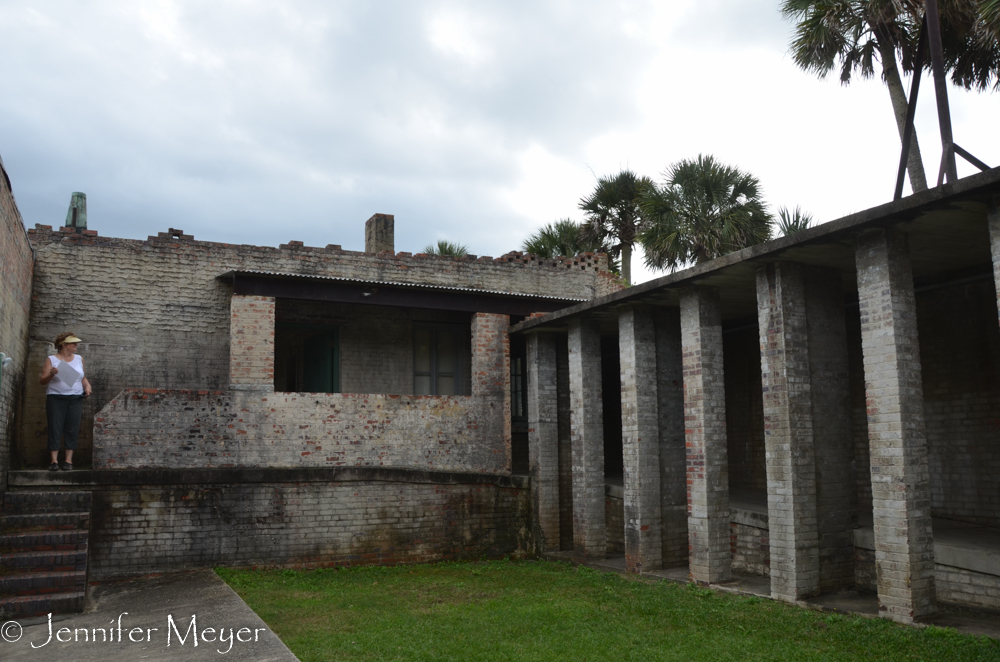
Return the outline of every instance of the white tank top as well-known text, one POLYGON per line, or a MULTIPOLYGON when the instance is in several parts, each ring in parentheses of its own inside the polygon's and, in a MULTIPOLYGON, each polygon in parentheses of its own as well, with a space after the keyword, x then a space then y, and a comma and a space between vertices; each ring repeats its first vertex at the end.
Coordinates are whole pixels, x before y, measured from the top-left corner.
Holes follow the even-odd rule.
POLYGON ((47 387, 46 394, 67 395, 83 395, 84 391, 82 381, 84 374, 83 362, 80 355, 74 355, 72 360, 68 362, 63 362, 62 359, 55 355, 48 356, 50 363, 58 369, 61 363, 67 363, 80 375, 71 386, 67 386, 59 377, 62 375, 56 375, 48 382, 47 387))

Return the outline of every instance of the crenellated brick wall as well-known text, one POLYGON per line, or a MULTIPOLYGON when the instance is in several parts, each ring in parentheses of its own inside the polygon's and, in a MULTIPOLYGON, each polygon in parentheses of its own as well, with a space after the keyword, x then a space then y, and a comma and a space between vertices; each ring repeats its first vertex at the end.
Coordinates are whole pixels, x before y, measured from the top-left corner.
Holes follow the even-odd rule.
POLYGON ((0 384, 0 492, 5 488, 7 471, 11 468, 14 442, 16 430, 15 417, 18 411, 28 368, 28 338, 33 262, 32 250, 3 165, 0 160, 0 351, 11 358, 12 362, 3 372, 0 384))

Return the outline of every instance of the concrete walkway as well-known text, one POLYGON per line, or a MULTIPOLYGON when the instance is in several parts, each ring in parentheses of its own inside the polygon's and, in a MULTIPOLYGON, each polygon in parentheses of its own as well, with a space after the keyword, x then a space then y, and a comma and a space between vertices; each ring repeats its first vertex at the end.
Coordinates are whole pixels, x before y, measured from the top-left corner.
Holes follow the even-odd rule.
POLYGON ((211 570, 99 584, 90 587, 86 613, 52 618, 51 629, 47 618, 25 620, 0 626, 0 660, 7 662, 26 660, 87 662, 223 660, 265 662, 296 662, 297 658, 244 602, 211 570), (193 615, 196 624, 198 644, 194 645, 195 633, 189 631, 193 615))

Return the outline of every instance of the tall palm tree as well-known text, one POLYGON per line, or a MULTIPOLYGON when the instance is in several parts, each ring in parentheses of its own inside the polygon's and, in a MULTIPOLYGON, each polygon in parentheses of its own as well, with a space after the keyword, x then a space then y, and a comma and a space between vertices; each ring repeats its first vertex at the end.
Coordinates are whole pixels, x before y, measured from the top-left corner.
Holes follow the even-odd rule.
POLYGON ((440 240, 433 244, 429 244, 424 248, 422 252, 428 255, 432 255, 458 257, 463 257, 468 254, 468 250, 466 246, 455 242, 450 242, 446 240, 440 240))
MULTIPOLYGON (((907 116, 907 99, 897 63, 897 54, 903 58, 904 68, 909 66, 916 51, 919 23, 916 17, 923 15, 922 1, 916 0, 783 0, 781 10, 784 18, 798 21, 791 47, 793 58, 801 68, 824 77, 839 63, 841 82, 847 86, 856 70, 865 79, 874 75, 876 58, 880 61, 882 77, 888 89, 899 134, 902 141, 907 116)), ((927 185, 915 129, 912 129, 907 167, 911 188, 914 192, 926 190, 927 185)))
POLYGON ((618 270, 617 261, 610 256, 611 248, 601 242, 583 234, 582 230, 583 224, 577 223, 567 218, 545 225, 523 242, 522 251, 546 258, 563 257, 571 257, 584 252, 597 252, 609 254, 609 268, 617 274, 618 270))
POLYGON ((632 250, 644 220, 639 207, 644 192, 654 185, 648 177, 640 177, 630 170, 624 170, 614 176, 599 178, 596 188, 588 197, 581 199, 579 206, 585 213, 583 236, 588 241, 594 241, 609 246, 611 258, 621 256, 621 275, 627 283, 631 283, 631 264, 632 250))
POLYGON ((946 0, 942 12, 942 39, 946 69, 951 71, 953 83, 968 89, 985 90, 991 86, 996 90, 1000 90, 1000 0, 946 0))
POLYGON ((648 223, 639 236, 644 247, 647 265, 654 268, 676 268, 688 263, 702 263, 740 249, 768 240, 771 232, 771 218, 763 201, 759 181, 753 175, 719 163, 711 155, 700 156, 695 160, 683 160, 669 167, 664 185, 651 187, 642 200, 642 212, 648 223))

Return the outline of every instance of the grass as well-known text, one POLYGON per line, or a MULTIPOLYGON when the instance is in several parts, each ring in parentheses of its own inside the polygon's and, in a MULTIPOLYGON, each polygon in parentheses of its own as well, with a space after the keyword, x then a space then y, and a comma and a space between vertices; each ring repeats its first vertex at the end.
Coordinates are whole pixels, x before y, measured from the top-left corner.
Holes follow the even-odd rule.
POLYGON ((815 612, 759 598, 725 594, 664 581, 655 583, 558 563, 497 561, 397 567, 359 567, 347 569, 246 571, 227 569, 216 570, 303 662, 338 660, 592 660, 712 660, 803 660, 1000 660, 1000 642, 943 628, 910 628, 883 620, 815 612))

